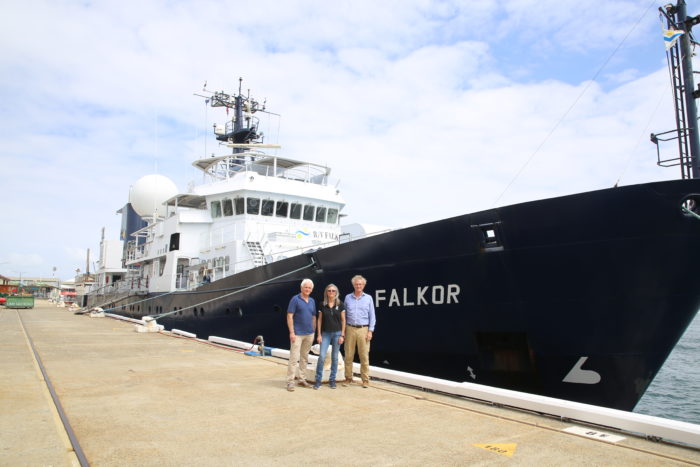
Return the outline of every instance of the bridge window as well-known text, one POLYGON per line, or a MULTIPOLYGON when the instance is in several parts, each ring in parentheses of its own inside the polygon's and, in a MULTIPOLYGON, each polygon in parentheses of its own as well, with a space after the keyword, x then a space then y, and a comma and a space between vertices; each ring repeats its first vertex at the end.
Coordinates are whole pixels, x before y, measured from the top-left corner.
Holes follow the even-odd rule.
POLYGON ((250 197, 246 199, 246 204, 247 208, 246 210, 247 214, 256 214, 256 215, 260 213, 260 199, 258 198, 254 198, 250 197))
POLYGON ((272 216, 274 211, 274 201, 269 199, 266 199, 262 201, 262 205, 261 214, 264 216, 272 216))
POLYGON ((338 219, 338 211, 337 209, 329 208, 328 211, 327 219, 326 219, 329 224, 336 224, 338 219))
POLYGON ((316 216, 315 220, 318 222, 325 222, 326 220, 326 208, 324 207, 317 207, 316 210, 316 216))
POLYGON ((213 218, 216 218, 221 217, 221 205, 220 201, 212 201, 211 204, 211 214, 213 218))
POLYGON ((235 214, 238 215, 244 214, 244 198, 242 197, 238 197, 234 199, 235 214))
POLYGON ((286 217, 288 216, 288 212, 289 204, 288 202, 277 201, 276 206, 276 211, 275 213, 276 217, 286 217))
POLYGON ((315 207, 311 205, 306 205, 304 206, 303 215, 303 220, 308 221, 313 221, 314 217, 315 207))
POLYGON ((224 199, 222 203, 223 203, 223 212, 224 216, 232 216, 233 214, 233 204, 231 199, 224 199))
POLYGON ((292 203, 291 206, 290 218, 295 219, 301 219, 301 217, 302 205, 298 203, 292 203))

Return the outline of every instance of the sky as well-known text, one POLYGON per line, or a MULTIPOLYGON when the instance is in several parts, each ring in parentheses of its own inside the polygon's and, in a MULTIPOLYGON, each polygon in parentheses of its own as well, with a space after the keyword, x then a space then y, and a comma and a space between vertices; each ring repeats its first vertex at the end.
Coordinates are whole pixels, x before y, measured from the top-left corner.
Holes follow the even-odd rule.
MULTIPOLYGON (((0 275, 72 279, 78 269, 85 272, 88 248, 95 263, 103 226, 107 238, 118 239, 120 218, 116 213, 128 200, 129 187, 144 175, 156 173, 169 177, 182 193, 202 179, 191 162, 212 153, 223 154, 211 138, 212 123, 225 121, 225 114, 210 108, 197 95, 202 89, 236 91, 241 76, 244 88, 280 117, 261 115, 267 142, 281 144, 280 155, 330 166, 346 202, 344 222, 403 227, 520 202, 612 187, 680 177, 679 168, 658 168, 656 150, 648 135, 674 128, 671 92, 657 7, 666 2, 574 0, 506 0, 482 2, 425 0, 249 1, 119 1, 11 0, 4 3, 0 23, 0 161, 3 204, 0 226, 0 275)), ((688 13, 699 14, 692 1, 688 13)))

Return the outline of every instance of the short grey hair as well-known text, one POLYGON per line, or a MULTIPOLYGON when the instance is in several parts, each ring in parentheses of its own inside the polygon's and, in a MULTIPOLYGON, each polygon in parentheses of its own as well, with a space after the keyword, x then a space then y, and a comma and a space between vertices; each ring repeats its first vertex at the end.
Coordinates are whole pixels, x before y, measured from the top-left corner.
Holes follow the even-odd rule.
POLYGON ((357 280, 362 281, 366 286, 367 281, 363 276, 359 275, 355 275, 351 280, 351 282, 354 286, 354 284, 357 280))
POLYGON ((313 280, 306 278, 304 279, 303 279, 300 285, 300 288, 304 286, 306 283, 310 284, 313 289, 314 285, 313 280))

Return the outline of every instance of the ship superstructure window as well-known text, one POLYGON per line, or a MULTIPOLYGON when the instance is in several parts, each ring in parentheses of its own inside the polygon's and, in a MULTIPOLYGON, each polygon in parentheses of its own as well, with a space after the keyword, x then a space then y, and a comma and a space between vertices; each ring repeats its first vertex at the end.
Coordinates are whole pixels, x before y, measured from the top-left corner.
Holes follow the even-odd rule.
POLYGON ((261 214, 264 216, 272 216, 274 211, 274 201, 269 199, 264 199, 266 200, 262 200, 262 205, 261 214))
POLYGON ((224 199, 222 203, 223 205, 223 215, 226 216, 232 216, 233 214, 233 204, 231 199, 224 199))
POLYGON ((244 214, 245 199, 243 197, 239 197, 234 199, 234 202, 235 214, 238 215, 244 214))
POLYGON ((329 208, 328 211, 327 215, 327 219, 326 219, 329 224, 336 224, 338 219, 338 210, 333 208, 329 208))
POLYGON ((213 218, 216 218, 221 217, 221 205, 220 201, 212 201, 211 204, 211 214, 213 218))
POLYGON ((290 218, 295 219, 301 219, 302 205, 298 203, 291 203, 291 205, 290 218))
POLYGON ((180 234, 178 231, 177 233, 175 233, 171 234, 170 240, 169 247, 168 251, 174 251, 179 250, 180 234))
POLYGON ((284 217, 286 218, 288 216, 289 204, 288 202, 278 201, 277 200, 275 213, 276 217, 284 217))
POLYGON ((249 197, 250 198, 246 198, 246 213, 249 214, 256 214, 256 215, 260 213, 260 200, 259 198, 255 198, 249 197))
POLYGON ((303 220, 308 221, 313 221, 314 219, 315 207, 311 205, 305 205, 303 211, 303 220))
POLYGON ((326 208, 324 207, 317 207, 316 209, 316 213, 315 220, 318 222, 325 222, 326 220, 326 208))

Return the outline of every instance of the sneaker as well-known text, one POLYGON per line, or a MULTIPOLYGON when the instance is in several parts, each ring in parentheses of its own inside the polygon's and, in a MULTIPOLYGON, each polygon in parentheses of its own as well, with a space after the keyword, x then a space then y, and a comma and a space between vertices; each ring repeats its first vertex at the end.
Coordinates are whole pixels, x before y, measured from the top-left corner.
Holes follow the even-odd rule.
POLYGON ((337 385, 336 387, 336 383, 335 381, 331 381, 329 384, 330 389, 336 389, 337 385))
POLYGON ((344 387, 349 387, 352 382, 352 380, 346 379, 342 381, 341 385, 344 387))
POLYGON ((295 390, 294 384, 292 383, 288 383, 287 386, 287 391, 292 392, 295 390))
POLYGON ((307 381, 303 380, 299 380, 298 383, 299 386, 306 388, 310 388, 312 387, 307 381))
POLYGON ((362 383, 362 387, 364 388, 368 388, 369 386, 369 382, 367 381, 363 381, 362 383))
POLYGON ((313 389, 316 390, 318 390, 321 386, 321 385, 317 383, 313 385, 313 389))

